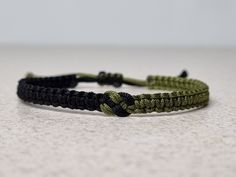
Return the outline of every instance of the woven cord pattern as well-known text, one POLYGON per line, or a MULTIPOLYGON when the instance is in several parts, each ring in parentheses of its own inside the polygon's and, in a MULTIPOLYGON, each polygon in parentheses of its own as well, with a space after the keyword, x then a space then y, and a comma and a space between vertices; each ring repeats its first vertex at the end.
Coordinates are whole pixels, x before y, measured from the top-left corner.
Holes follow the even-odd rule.
POLYGON ((202 107, 207 105, 209 100, 209 89, 207 85, 200 80, 186 79, 186 73, 183 72, 179 77, 153 76, 148 76, 146 81, 125 78, 120 74, 115 74, 100 72, 97 76, 82 74, 75 74, 53 77, 39 77, 29 76, 20 80, 18 85, 17 92, 18 97, 25 101, 36 104, 58 106, 65 108, 104 112, 105 114, 123 117, 136 113, 165 112, 175 111, 198 107, 202 107), (104 93, 98 93, 70 90, 67 88, 74 88, 79 82, 97 82, 101 85, 111 85, 118 87, 122 85, 122 83, 139 86, 146 86, 151 89, 156 89, 169 90, 172 92, 151 94, 132 95, 122 92, 108 91, 104 93))
POLYGON ((172 92, 168 93, 147 94, 143 94, 134 96, 135 101, 135 105, 132 107, 130 107, 132 113, 140 113, 161 112, 168 112, 182 110, 197 107, 202 107, 207 105, 209 100, 209 89, 207 85, 201 81, 197 80, 189 79, 178 77, 153 76, 152 76, 147 77, 147 85, 150 89, 173 90, 172 92))

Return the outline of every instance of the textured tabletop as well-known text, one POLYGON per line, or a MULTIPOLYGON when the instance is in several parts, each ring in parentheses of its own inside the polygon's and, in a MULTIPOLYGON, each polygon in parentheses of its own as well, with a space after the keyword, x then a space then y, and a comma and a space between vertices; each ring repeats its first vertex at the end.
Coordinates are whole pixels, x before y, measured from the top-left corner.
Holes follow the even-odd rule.
MULTIPOLYGON (((117 48, 34 48, 0 47, 0 54, 0 144, 0 177, 61 177, 116 177, 120 176, 125 177, 137 176, 144 177, 152 176, 169 177, 236 177, 236 84, 235 80, 236 74, 236 49, 179 49, 131 48, 127 49, 117 48), (199 79, 207 83, 210 87, 210 105, 205 108, 182 113, 134 115, 126 118, 109 117, 97 112, 79 111, 41 106, 35 106, 24 103, 17 98, 16 93, 17 82, 28 70, 40 75, 49 75, 78 72, 84 72, 97 74, 100 70, 115 72, 120 72, 127 76, 145 79, 148 74, 173 75, 178 75, 183 69, 188 69, 189 77, 199 79)), ((78 84, 77 90, 102 92, 113 89, 112 87, 100 87, 96 84, 78 84)), ((137 88, 125 86, 119 89, 133 94, 158 92, 158 90, 150 91, 144 88, 137 88)))

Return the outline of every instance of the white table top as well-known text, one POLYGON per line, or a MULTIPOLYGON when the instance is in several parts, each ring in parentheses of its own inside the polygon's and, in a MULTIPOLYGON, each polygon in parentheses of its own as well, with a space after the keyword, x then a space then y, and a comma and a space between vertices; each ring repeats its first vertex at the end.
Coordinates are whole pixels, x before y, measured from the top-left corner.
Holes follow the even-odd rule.
MULTIPOLYGON (((0 47, 0 84, 0 177, 30 177, 49 176, 92 177, 96 176, 109 177, 127 176, 195 177, 201 176, 208 177, 236 177, 236 84, 235 80, 236 72, 236 49, 154 49, 131 48, 127 49, 117 48, 49 48, 0 47), (57 108, 34 106, 22 103, 16 96, 16 89, 17 81, 28 71, 32 71, 37 74, 44 75, 49 75, 74 72, 80 72, 97 73, 101 70, 120 72, 127 76, 145 79, 148 74, 173 75, 178 75, 184 67, 188 70, 191 78, 196 78, 204 81, 209 84, 211 99, 209 106, 203 109, 177 114, 150 114, 142 116, 133 116, 125 118, 107 117, 100 113, 84 111, 74 111, 57 108)), ((75 89, 82 90, 103 91, 114 88, 108 87, 100 87, 95 84, 81 84, 75 89)), ((133 94, 150 91, 144 89, 135 90, 131 86, 119 89, 133 94)))

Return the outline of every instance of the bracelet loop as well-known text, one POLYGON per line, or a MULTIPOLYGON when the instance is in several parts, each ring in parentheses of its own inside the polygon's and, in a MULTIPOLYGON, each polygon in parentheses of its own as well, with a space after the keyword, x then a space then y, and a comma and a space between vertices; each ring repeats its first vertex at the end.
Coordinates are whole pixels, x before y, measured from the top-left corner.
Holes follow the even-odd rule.
POLYGON ((209 88, 204 82, 192 79, 187 79, 187 72, 183 71, 178 77, 162 76, 148 76, 146 80, 141 80, 123 77, 122 74, 114 73, 116 74, 108 73, 101 71, 98 75, 86 74, 82 73, 58 76, 50 77, 39 77, 31 73, 27 75, 27 77, 20 80, 18 85, 17 92, 18 97, 25 101, 34 103, 35 104, 58 106, 65 108, 77 109, 93 111, 97 110, 109 115, 115 115, 121 117, 129 116, 129 114, 159 112, 168 112, 181 110, 198 107, 202 107, 207 105, 209 101, 209 88), (145 86, 151 89, 157 89, 168 90, 172 92, 150 94, 131 95, 123 92, 108 91, 104 93, 85 92, 83 91, 67 90, 76 86, 80 82, 96 82, 100 85, 112 85, 115 87, 119 87, 123 84, 145 87, 145 86))

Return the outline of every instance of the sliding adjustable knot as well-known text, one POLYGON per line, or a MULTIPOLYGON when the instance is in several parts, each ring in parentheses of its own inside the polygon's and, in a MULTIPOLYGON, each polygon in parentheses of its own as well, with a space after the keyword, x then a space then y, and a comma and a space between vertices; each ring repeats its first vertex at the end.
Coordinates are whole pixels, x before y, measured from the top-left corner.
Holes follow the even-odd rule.
POLYGON ((124 117, 129 116, 131 112, 130 107, 130 106, 134 105, 134 99, 130 94, 122 92, 117 93, 117 92, 112 91, 108 91, 104 93, 104 97, 103 101, 100 105, 100 108, 103 113, 110 115, 116 115, 120 117, 124 117))
POLYGON ((121 86, 123 81, 123 77, 122 74, 117 73, 113 74, 111 73, 107 73, 102 71, 102 72, 99 73, 97 77, 97 81, 99 85, 113 85, 115 87, 119 87, 121 86))

